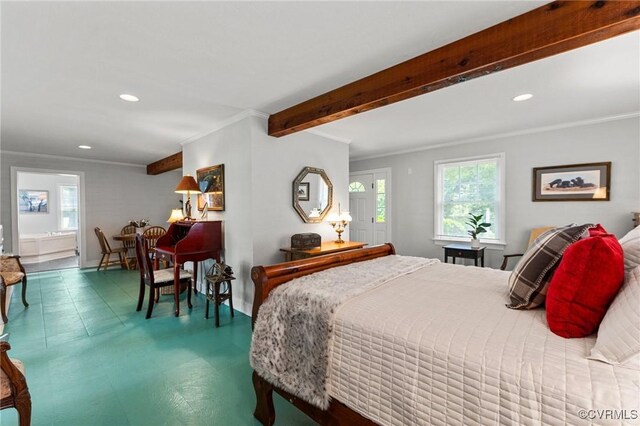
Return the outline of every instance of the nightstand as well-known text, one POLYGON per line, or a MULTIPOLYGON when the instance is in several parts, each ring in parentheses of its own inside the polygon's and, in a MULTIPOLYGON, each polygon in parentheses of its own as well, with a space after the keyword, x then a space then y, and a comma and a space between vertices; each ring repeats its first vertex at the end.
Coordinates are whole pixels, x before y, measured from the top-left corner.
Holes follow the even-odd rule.
POLYGON ((473 248, 468 244, 451 244, 443 247, 444 249, 444 262, 447 263, 450 256, 453 258, 453 262, 455 265, 456 258, 473 259, 475 263, 475 266, 478 266, 478 261, 479 259, 482 267, 484 267, 484 253, 485 247, 473 248))

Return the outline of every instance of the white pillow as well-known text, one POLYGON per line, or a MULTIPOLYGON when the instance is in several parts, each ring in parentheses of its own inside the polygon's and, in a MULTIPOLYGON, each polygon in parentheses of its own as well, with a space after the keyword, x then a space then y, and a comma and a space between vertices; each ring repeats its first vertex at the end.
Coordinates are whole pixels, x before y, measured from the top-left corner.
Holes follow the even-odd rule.
POLYGON ((623 237, 623 238, 619 240, 624 252, 624 257, 625 271, 629 272, 634 268, 640 265, 640 226, 637 226, 623 237))
POLYGON ((614 365, 619 365, 629 368, 640 370, 640 265, 626 274, 624 284, 611 305, 600 325, 596 342, 588 358, 605 362, 614 365))

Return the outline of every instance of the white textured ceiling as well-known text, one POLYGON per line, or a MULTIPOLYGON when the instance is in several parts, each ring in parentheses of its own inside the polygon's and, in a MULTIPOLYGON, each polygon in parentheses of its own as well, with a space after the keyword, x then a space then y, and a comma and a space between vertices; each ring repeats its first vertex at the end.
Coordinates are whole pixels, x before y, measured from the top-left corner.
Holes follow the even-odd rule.
MULTIPOLYGON (((500 1, 427 2, 0 2, 2 57, 1 149, 145 164, 180 150, 180 143, 216 128, 220 123, 247 108, 272 113, 525 12, 545 2, 506 2, 500 1), (125 103, 118 98, 119 93, 133 93, 142 99, 137 103, 125 103), (79 144, 93 145, 92 151, 77 150, 79 144)), ((559 69, 548 66, 527 73, 529 66, 543 66, 554 58, 479 79, 318 128, 322 131, 353 140, 350 148, 355 157, 496 133, 555 122, 616 114, 638 107, 626 92, 638 84, 638 39, 636 34, 623 43, 627 58, 615 57, 617 65, 607 68, 600 55, 612 55, 606 47, 582 61, 590 63, 586 69, 572 59, 558 61, 559 69), (520 90, 535 91, 536 97, 516 110, 509 99, 520 90), (575 103, 556 102, 566 92, 575 103), (612 90, 618 102, 602 101, 612 90), (591 67, 608 78, 593 77, 591 67), (626 82, 635 70, 635 85, 626 82), (582 94, 595 89, 601 90, 590 97, 582 94), (550 86, 548 97, 541 91, 550 86)))

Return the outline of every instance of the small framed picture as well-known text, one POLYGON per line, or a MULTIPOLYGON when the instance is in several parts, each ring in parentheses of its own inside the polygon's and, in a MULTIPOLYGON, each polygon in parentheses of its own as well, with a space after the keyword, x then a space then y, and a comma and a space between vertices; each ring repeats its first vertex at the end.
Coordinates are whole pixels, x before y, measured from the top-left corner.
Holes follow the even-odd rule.
POLYGON ((533 182, 532 201, 610 201, 610 190, 611 162, 602 162, 600 163, 591 163, 533 168, 533 182))
POLYGON ((225 211, 225 187, 224 164, 222 164, 196 170, 196 179, 202 194, 198 196, 198 210, 202 212, 205 208, 209 211, 225 211))
POLYGON ((298 187, 298 191, 297 192, 299 201, 309 201, 310 197, 309 190, 309 186, 310 186, 309 182, 301 182, 298 187))
POLYGON ((48 197, 49 191, 45 190, 19 190, 18 193, 19 213, 49 213, 48 202, 48 197))

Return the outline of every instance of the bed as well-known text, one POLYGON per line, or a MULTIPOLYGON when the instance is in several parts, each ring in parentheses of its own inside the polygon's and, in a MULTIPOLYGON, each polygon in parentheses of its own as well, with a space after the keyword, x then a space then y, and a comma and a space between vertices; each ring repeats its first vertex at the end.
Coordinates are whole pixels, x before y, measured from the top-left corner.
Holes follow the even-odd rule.
MULTIPOLYGON (((252 276, 256 288, 253 312, 255 328, 252 349, 253 382, 257 400, 254 416, 267 426, 276 421, 271 392, 276 391, 320 424, 371 425, 488 424, 614 424, 637 419, 640 402, 640 372, 586 359, 596 337, 564 339, 549 332, 543 309, 521 311, 506 309, 508 272, 417 260, 409 268, 406 257, 397 256, 391 243, 365 249, 253 269, 252 276), (400 259, 400 269, 410 269, 346 297, 331 312, 330 336, 327 343, 327 356, 313 362, 313 373, 321 372, 325 380, 317 386, 329 396, 326 401, 308 396, 299 381, 274 378, 258 360, 264 333, 269 294, 283 283, 317 272, 337 271, 337 276, 348 276, 348 268, 354 268, 354 275, 365 275, 383 261, 380 271, 394 269, 390 261, 400 259), (594 410, 612 410, 596 419, 594 410), (318 369, 326 357, 326 368, 318 369)), ((295 347, 284 355, 271 353, 265 356, 267 365, 277 364, 280 357, 295 361, 295 347)), ((305 319, 280 310, 277 316, 291 317, 296 324, 305 319)), ((281 290, 271 295, 280 298, 281 290)))

